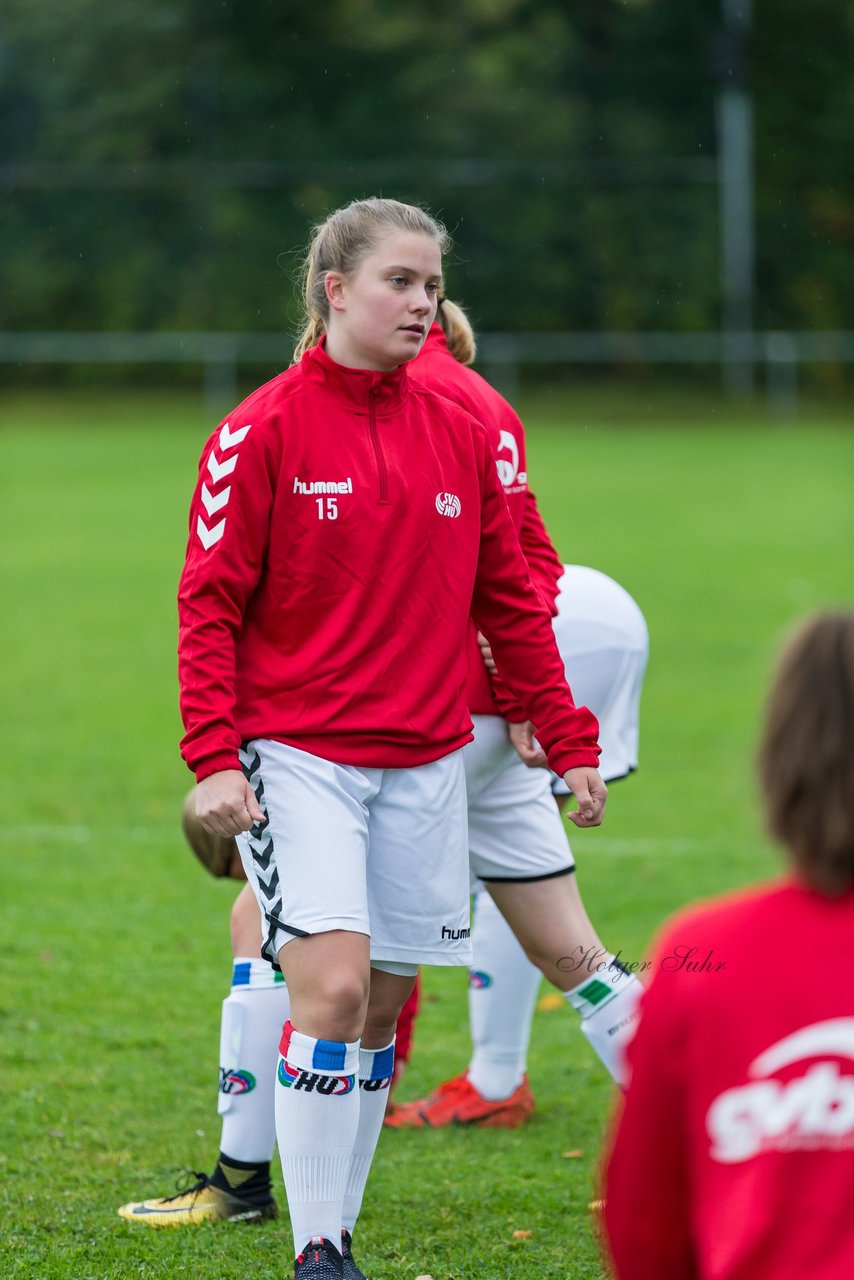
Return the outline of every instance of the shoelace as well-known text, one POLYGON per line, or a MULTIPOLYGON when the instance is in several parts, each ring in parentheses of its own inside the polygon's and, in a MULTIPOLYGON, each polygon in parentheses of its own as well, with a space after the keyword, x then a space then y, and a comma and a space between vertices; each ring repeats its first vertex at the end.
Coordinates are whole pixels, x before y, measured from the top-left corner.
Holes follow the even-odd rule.
POLYGON ((179 1180, 176 1180, 176 1192, 170 1196, 162 1198, 164 1203, 176 1200, 186 1195, 198 1195, 209 1185, 210 1181, 209 1177, 205 1173, 197 1171, 188 1171, 184 1174, 180 1175, 180 1178, 186 1178, 190 1176, 196 1179, 195 1183, 181 1188, 179 1180))
POLYGON ((298 1254, 296 1261, 301 1265, 311 1253, 312 1254, 316 1263, 320 1260, 320 1255, 326 1242, 321 1239, 316 1242, 313 1239, 302 1253, 298 1254))

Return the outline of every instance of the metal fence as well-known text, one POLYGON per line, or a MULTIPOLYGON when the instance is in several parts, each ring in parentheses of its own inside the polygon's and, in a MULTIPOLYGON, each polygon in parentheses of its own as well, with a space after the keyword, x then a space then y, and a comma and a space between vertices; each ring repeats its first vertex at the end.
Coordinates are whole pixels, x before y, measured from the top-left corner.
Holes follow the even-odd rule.
MULTIPOLYGON (((823 331, 815 332, 770 331, 669 333, 631 332, 564 333, 483 333, 478 336, 478 367, 512 399, 517 387, 522 365, 719 366, 725 387, 733 384, 728 375, 735 367, 765 369, 765 386, 770 408, 779 416, 794 416, 797 410, 800 365, 822 363, 851 363, 854 359, 854 331, 823 331)), ((266 364, 281 370, 289 363, 293 344, 285 334, 264 332, 235 333, 200 332, 58 332, 0 333, 0 362, 10 365, 173 364, 202 366, 206 400, 212 408, 235 402, 238 394, 238 372, 241 365, 266 364)))

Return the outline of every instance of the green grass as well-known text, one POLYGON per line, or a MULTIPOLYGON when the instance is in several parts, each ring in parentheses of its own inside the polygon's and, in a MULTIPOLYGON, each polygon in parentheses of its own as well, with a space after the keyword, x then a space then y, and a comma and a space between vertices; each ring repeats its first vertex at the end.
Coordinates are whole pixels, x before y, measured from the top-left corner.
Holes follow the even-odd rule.
MULTIPOLYGON (((0 987, 0 1190, 6 1239, 0 1274, 6 1280, 95 1280, 185 1276, 200 1280, 279 1280, 290 1272, 286 1225, 158 1233, 128 1227, 114 1215, 121 1200, 168 1191, 181 1168, 209 1169, 220 1136, 215 1104, 219 1009, 230 973, 227 916, 233 890, 206 878, 182 846, 176 814, 188 780, 177 754, 174 596, 197 457, 210 426, 197 401, 150 393, 108 398, 78 394, 0 398, 0 550, 4 587, 0 840, 3 874, 0 987)), ((522 405, 529 428, 529 472, 563 558, 607 570, 631 590, 647 613, 653 644, 643 709, 642 766, 637 778, 613 788, 606 827, 573 837, 585 900, 606 941, 639 959, 662 918, 683 900, 766 875, 777 858, 761 835, 751 756, 769 667, 782 628, 813 607, 852 602, 854 436, 836 416, 808 415, 795 427, 648 390, 637 397, 547 396, 522 405)), ((404 1280, 429 1271, 437 1280, 592 1278, 602 1275, 588 1210, 611 1089, 568 1010, 538 1014, 530 1063, 538 1113, 522 1132, 388 1132, 381 1143, 360 1231, 360 1260, 375 1280, 404 1280)), ((467 1058, 464 974, 428 972, 425 1004, 405 1093, 414 1096, 463 1066, 467 1058)))

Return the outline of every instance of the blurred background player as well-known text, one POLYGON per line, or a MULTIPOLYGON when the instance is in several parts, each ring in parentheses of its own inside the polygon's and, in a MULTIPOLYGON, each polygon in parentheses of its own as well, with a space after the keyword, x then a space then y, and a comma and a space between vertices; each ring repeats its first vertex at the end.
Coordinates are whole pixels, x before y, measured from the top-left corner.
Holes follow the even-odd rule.
MULTIPOLYGON (((469 809, 471 864, 514 918, 514 927, 548 978, 572 994, 592 1046, 612 1073, 619 1079, 621 1045, 629 1035, 640 993, 638 981, 611 962, 584 911, 573 874, 574 864, 552 795, 549 773, 522 765, 517 750, 538 764, 542 758, 527 721, 508 726, 502 714, 523 715, 499 679, 489 679, 473 624, 470 629, 468 702, 475 724, 475 741, 464 750, 469 809), (563 972, 557 961, 577 950, 600 952, 607 978, 587 981, 585 970, 563 972), (515 749, 509 733, 517 734, 515 749)), ((243 891, 232 912, 232 936, 240 985, 224 1004, 221 1073, 221 1108, 224 1112, 222 1149, 215 1173, 178 1196, 121 1206, 121 1216, 153 1226, 181 1225, 205 1219, 241 1216, 239 1201, 249 1187, 259 1210, 270 1210, 269 1166, 274 1136, 263 1128, 264 1096, 258 1081, 264 1073, 265 1033, 249 1034, 246 1020, 268 1000, 283 1010, 288 995, 275 987, 257 957, 258 921, 252 898, 243 891), (250 1157, 237 1132, 243 1112, 258 1118, 258 1147, 250 1157), (247 1075, 255 1079, 254 1091, 242 1082, 247 1075), (238 1071, 233 1066, 238 1046, 242 1055, 238 1071), (250 1047, 258 1050, 257 1060, 249 1058, 250 1047), (255 989, 267 993, 255 1000, 255 989)), ((564 568, 547 536, 528 485, 523 425, 507 402, 461 360, 474 359, 474 336, 461 309, 446 300, 440 308, 441 325, 433 325, 412 374, 475 414, 491 433, 504 492, 534 579, 546 600, 555 601, 564 568)))
MULTIPOLYGON (((527 956, 490 894, 480 888, 476 896, 472 936, 474 958, 469 980, 469 1012, 473 1054, 466 1071, 444 1083, 428 1098, 388 1107, 385 1123, 391 1127, 418 1127, 462 1123, 486 1127, 517 1127, 534 1112, 534 1100, 526 1074, 532 1020, 543 973, 527 956)), ((577 697, 594 711, 600 723, 600 773, 609 784, 632 773, 638 765, 640 699, 648 655, 648 630, 642 612, 629 593, 607 575, 587 567, 566 564, 560 583, 554 629, 577 697)), ((554 776, 551 785, 561 812, 569 799, 564 784, 554 776)), ((405 1008, 401 1020, 407 1019, 412 1008, 405 1008)))
POLYGON ((643 1001, 639 1029, 629 1052, 631 1079, 607 1168, 605 1222, 618 1280, 841 1280, 854 1274, 854 1073, 854 945, 854 612, 820 615, 802 626, 786 645, 770 692, 758 762, 768 826, 785 848, 791 868, 782 880, 683 911, 665 928, 654 951, 653 980, 643 1001))

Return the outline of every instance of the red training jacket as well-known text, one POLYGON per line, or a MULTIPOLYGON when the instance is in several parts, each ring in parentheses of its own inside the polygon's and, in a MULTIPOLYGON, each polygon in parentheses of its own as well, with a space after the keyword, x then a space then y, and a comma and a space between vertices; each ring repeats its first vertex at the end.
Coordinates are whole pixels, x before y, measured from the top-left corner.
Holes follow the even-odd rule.
POLYGON ((534 724, 554 770, 596 765, 598 723, 586 708, 574 708, 546 608, 533 586, 509 515, 487 431, 463 410, 409 379, 407 365, 389 373, 346 368, 329 359, 322 341, 296 365, 252 394, 211 437, 203 453, 191 510, 187 555, 179 589, 179 673, 184 734, 181 753, 198 778, 238 766, 238 744, 255 736, 279 740, 327 759, 370 767, 409 767, 437 759, 471 740, 471 723, 466 704, 466 636, 470 613, 489 640, 508 684, 534 724))
POLYGON ((607 1172, 606 1226, 619 1280, 849 1280, 854 1274, 854 947, 854 891, 832 901, 789 880, 685 911, 670 923, 653 953, 652 983, 644 996, 637 1033, 628 1050, 631 1077, 607 1172))
MULTIPOLYGON (((534 496, 528 486, 524 427, 517 413, 501 394, 474 370, 459 363, 449 352, 445 335, 440 325, 435 323, 431 328, 421 352, 410 366, 411 377, 460 405, 486 427, 493 447, 499 475, 513 522, 534 583, 554 617, 559 582, 564 566, 547 533, 534 496)), ((474 714, 498 714, 516 722, 525 719, 522 709, 500 680, 489 677, 476 640, 476 627, 469 626, 469 677, 467 689, 468 708, 474 714)))

